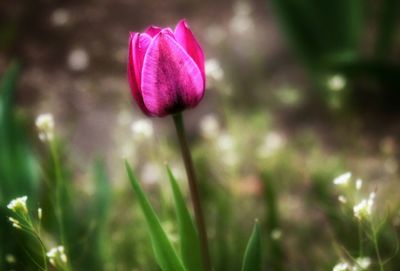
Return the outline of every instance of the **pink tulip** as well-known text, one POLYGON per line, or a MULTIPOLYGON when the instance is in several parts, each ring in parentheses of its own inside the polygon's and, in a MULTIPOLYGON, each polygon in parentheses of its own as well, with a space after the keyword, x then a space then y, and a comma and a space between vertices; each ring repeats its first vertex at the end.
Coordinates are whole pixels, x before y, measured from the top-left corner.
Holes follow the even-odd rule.
POLYGON ((162 117, 171 114, 176 114, 186 109, 195 107, 200 101, 204 95, 205 83, 204 55, 202 49, 193 34, 185 20, 181 20, 177 25, 174 32, 169 28, 160 28, 155 26, 151 26, 143 33, 130 32, 129 45, 128 76, 131 90, 134 98, 143 112, 149 116, 155 116, 162 117))

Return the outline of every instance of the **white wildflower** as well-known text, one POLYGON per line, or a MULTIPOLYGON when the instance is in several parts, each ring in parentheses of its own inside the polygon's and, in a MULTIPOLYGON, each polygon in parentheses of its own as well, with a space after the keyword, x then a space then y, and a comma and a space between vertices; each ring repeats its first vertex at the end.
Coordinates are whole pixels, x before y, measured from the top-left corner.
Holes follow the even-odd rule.
POLYGON ((46 253, 48 254, 46 254, 49 259, 50 263, 54 266, 57 266, 57 262, 61 261, 62 263, 66 263, 67 261, 67 257, 64 251, 64 247, 62 246, 58 246, 54 248, 53 248, 46 253))
POLYGON ((350 270, 350 265, 346 262, 341 262, 337 264, 333 267, 332 271, 346 271, 350 270))
POLYGON ((335 75, 334 75, 328 79, 327 84, 328 88, 334 91, 339 91, 343 89, 346 85, 346 78, 341 75, 337 74, 335 75))
POLYGON ((28 213, 28 210, 26 205, 27 197, 28 196, 23 196, 12 200, 7 206, 7 208, 15 212, 21 211, 26 214, 28 213))
POLYGON ((362 200, 357 204, 353 207, 354 216, 358 219, 361 220, 370 216, 372 212, 372 208, 374 204, 375 194, 374 192, 370 194, 368 199, 364 199, 362 200))
POLYGON ((361 179, 357 179, 356 184, 356 189, 359 190, 362 188, 363 181, 361 179))
POLYGON ((204 116, 200 121, 200 127, 201 133, 203 137, 208 139, 215 138, 218 134, 220 130, 220 125, 215 115, 211 114, 204 116))
POLYGON ((358 267, 362 268, 362 270, 369 268, 369 267, 371 264, 371 259, 368 257, 361 257, 356 259, 356 264, 357 262, 358 267))
POLYGON ((146 119, 141 119, 134 121, 131 125, 131 130, 133 135, 135 139, 140 140, 147 139, 151 138, 154 134, 154 129, 151 121, 146 119))
POLYGON ((333 182, 335 185, 346 186, 350 180, 350 179, 352 175, 352 173, 350 172, 346 172, 348 173, 345 173, 337 177, 333 180, 333 182))
POLYGON ((54 136, 54 119, 52 114, 50 113, 45 113, 38 116, 37 117, 35 123, 37 128, 39 132, 39 139, 44 142, 53 140, 54 136))

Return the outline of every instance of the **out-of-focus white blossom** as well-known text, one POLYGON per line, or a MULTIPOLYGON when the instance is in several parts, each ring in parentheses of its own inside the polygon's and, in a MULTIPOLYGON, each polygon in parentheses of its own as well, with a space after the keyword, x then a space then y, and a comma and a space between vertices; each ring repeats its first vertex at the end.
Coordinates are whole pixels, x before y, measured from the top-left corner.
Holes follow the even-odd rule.
POLYGON ((357 270, 364 270, 370 267, 371 263, 371 259, 368 257, 361 257, 356 259, 357 266, 359 269, 357 270))
POLYGON ((332 271, 350 271, 351 266, 346 262, 341 262, 337 264, 333 267, 332 271))
POLYGON ((254 29, 254 23, 251 15, 252 11, 252 9, 249 3, 244 1, 237 1, 234 7, 234 14, 230 22, 230 27, 231 31, 237 34, 242 34, 246 33, 250 30, 254 29))
POLYGON ((67 63, 69 68, 73 71, 81 71, 86 70, 90 63, 90 58, 88 53, 85 49, 81 48, 77 48, 70 51, 70 52, 68 56, 67 63))
POLYGON ((271 234, 271 238, 274 240, 278 240, 281 239, 282 235, 282 231, 279 229, 276 229, 272 230, 271 234))
POLYGON ((366 257, 361 257, 363 258, 357 258, 355 263, 354 264, 350 264, 347 262, 340 262, 334 266, 333 271, 361 271, 365 270, 371 265, 371 261, 370 258, 366 257))
POLYGON ((262 143, 257 150, 257 153, 258 157, 263 158, 268 158, 284 146, 285 142, 285 141, 284 137, 279 133, 274 131, 269 133, 265 136, 265 137, 262 143))
POLYGON ((302 94, 300 90, 294 87, 290 86, 283 86, 277 90, 275 94, 278 100, 283 104, 287 106, 295 106, 299 104, 302 100, 302 94))
POLYGON ((57 267, 57 263, 60 262, 65 264, 66 262, 67 264, 67 257, 64 251, 64 247, 62 246, 58 246, 54 248, 53 248, 46 253, 48 254, 46 254, 49 259, 50 263, 54 266, 57 267))
POLYGON ((235 142, 233 138, 233 137, 226 133, 221 133, 223 134, 220 134, 217 140, 217 146, 218 150, 222 153, 223 157, 222 161, 228 166, 235 166, 239 161, 239 157, 235 147, 235 142))
POLYGON ((153 125, 151 121, 146 119, 140 119, 135 121, 131 124, 131 130, 134 138, 138 140, 148 139, 154 136, 154 130, 153 125))
POLYGON ((359 190, 362 188, 363 181, 361 179, 357 179, 356 184, 356 189, 359 190))
POLYGON ((357 204, 353 207, 354 216, 358 219, 361 220, 367 218, 371 215, 372 211, 372 207, 373 207, 376 194, 373 192, 369 195, 368 199, 364 199, 362 200, 357 204))
POLYGON ((339 195, 338 198, 339 202, 343 203, 343 204, 347 203, 347 200, 345 196, 341 195, 339 195))
POLYGON ((334 91, 339 91, 343 89, 346 85, 346 78, 341 75, 337 74, 329 78, 327 82, 328 88, 334 91))
POLYGON ((220 150, 224 151, 228 151, 233 149, 235 144, 233 138, 228 134, 224 133, 220 135, 217 141, 217 146, 220 150))
POLYGON ((27 200, 27 196, 23 196, 12 200, 10 202, 7 206, 8 209, 13 210, 11 211, 18 213, 16 212, 21 212, 27 215, 28 211, 26 204, 27 200))
POLYGON ((52 114, 50 113, 44 113, 39 115, 38 115, 36 119, 35 124, 38 130, 39 134, 39 139, 44 142, 48 142, 54 139, 54 119, 52 114))
POLYGON ((146 163, 143 167, 141 171, 141 180, 145 183, 149 185, 152 185, 160 181, 162 175, 162 171, 159 165, 155 163, 146 163))
POLYGON ((203 137, 209 139, 217 137, 220 131, 220 125, 216 116, 212 114, 209 114, 205 116, 200 120, 200 130, 203 137))
POLYGON ((221 81, 224 77, 224 72, 218 60, 214 58, 212 58, 205 61, 205 70, 207 77, 207 78, 211 78, 216 81, 221 81))
POLYGON ((16 263, 16 259, 14 255, 12 254, 7 254, 5 257, 6 262, 10 264, 12 264, 16 263))
POLYGON ((336 185, 342 186, 346 186, 349 182, 352 175, 352 173, 351 172, 347 172, 337 177, 333 180, 333 183, 336 185))
POLYGON ((63 26, 67 24, 70 20, 70 15, 68 11, 68 10, 60 8, 61 9, 56 9, 51 15, 51 21, 54 26, 63 26))

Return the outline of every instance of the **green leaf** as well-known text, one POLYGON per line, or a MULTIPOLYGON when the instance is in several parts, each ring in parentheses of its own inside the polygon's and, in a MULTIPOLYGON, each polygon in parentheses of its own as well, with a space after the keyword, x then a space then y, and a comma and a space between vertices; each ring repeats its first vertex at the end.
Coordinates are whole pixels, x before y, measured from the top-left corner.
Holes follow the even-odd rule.
POLYGON ((20 72, 20 66, 15 62, 10 65, 2 76, 0 83, 0 178, 1 182, 0 193, 0 205, 6 204, 13 198, 23 195, 27 195, 32 203, 36 201, 39 176, 39 169, 35 153, 34 152, 27 132, 25 119, 23 115, 17 112, 15 104, 15 98, 17 89, 17 85, 20 72))
POLYGON ((256 220, 256 224, 254 226, 252 233, 248 242, 244 256, 242 268, 242 271, 261 271, 262 269, 261 245, 261 239, 259 225, 257 221, 256 220))
POLYGON ((154 210, 149 202, 140 185, 138 181, 135 177, 131 168, 125 160, 126 169, 131 183, 139 202, 141 208, 146 220, 153 248, 157 262, 163 271, 186 271, 185 266, 184 268, 182 261, 178 257, 174 249, 162 227, 158 218, 154 210))
POLYGON ((201 257, 199 236, 189 212, 185 201, 180 189, 174 176, 168 165, 167 170, 170 182, 172 188, 178 222, 180 241, 181 256, 185 266, 187 270, 194 271, 200 271, 204 270, 202 263, 201 257))

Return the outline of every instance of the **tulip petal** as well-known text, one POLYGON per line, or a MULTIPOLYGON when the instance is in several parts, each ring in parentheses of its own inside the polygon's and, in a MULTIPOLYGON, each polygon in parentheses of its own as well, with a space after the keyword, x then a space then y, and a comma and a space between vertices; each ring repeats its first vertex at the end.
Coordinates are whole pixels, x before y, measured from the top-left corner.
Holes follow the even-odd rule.
POLYGON ((168 31, 163 30, 154 38, 149 47, 145 56, 142 72, 142 83, 141 81, 143 99, 147 109, 153 114, 159 116, 176 113, 188 108, 195 107, 204 95, 204 81, 200 70, 192 58, 186 52, 175 40, 168 31))
POLYGON ((129 41, 128 64, 128 78, 132 94, 134 98, 143 112, 148 115, 151 115, 147 109, 144 104, 142 95, 140 89, 140 81, 137 75, 138 73, 140 76, 141 67, 143 62, 144 52, 141 62, 137 60, 137 56, 142 50, 137 51, 136 49, 140 39, 140 33, 131 33, 130 36, 129 41))
POLYGON ((148 34, 144 33, 142 34, 138 34, 138 36, 134 43, 133 51, 133 55, 132 55, 134 63, 135 69, 135 76, 138 83, 139 90, 141 87, 141 73, 145 54, 150 44, 152 39, 148 34))
POLYGON ((187 53, 191 56, 198 66, 202 74, 205 83, 205 66, 204 68, 205 59, 204 54, 202 49, 189 27, 185 19, 182 19, 176 26, 174 35, 178 43, 185 49, 187 53))
POLYGON ((149 36, 153 38, 155 36, 162 30, 160 27, 156 26, 149 26, 145 31, 145 33, 149 35, 149 36))

